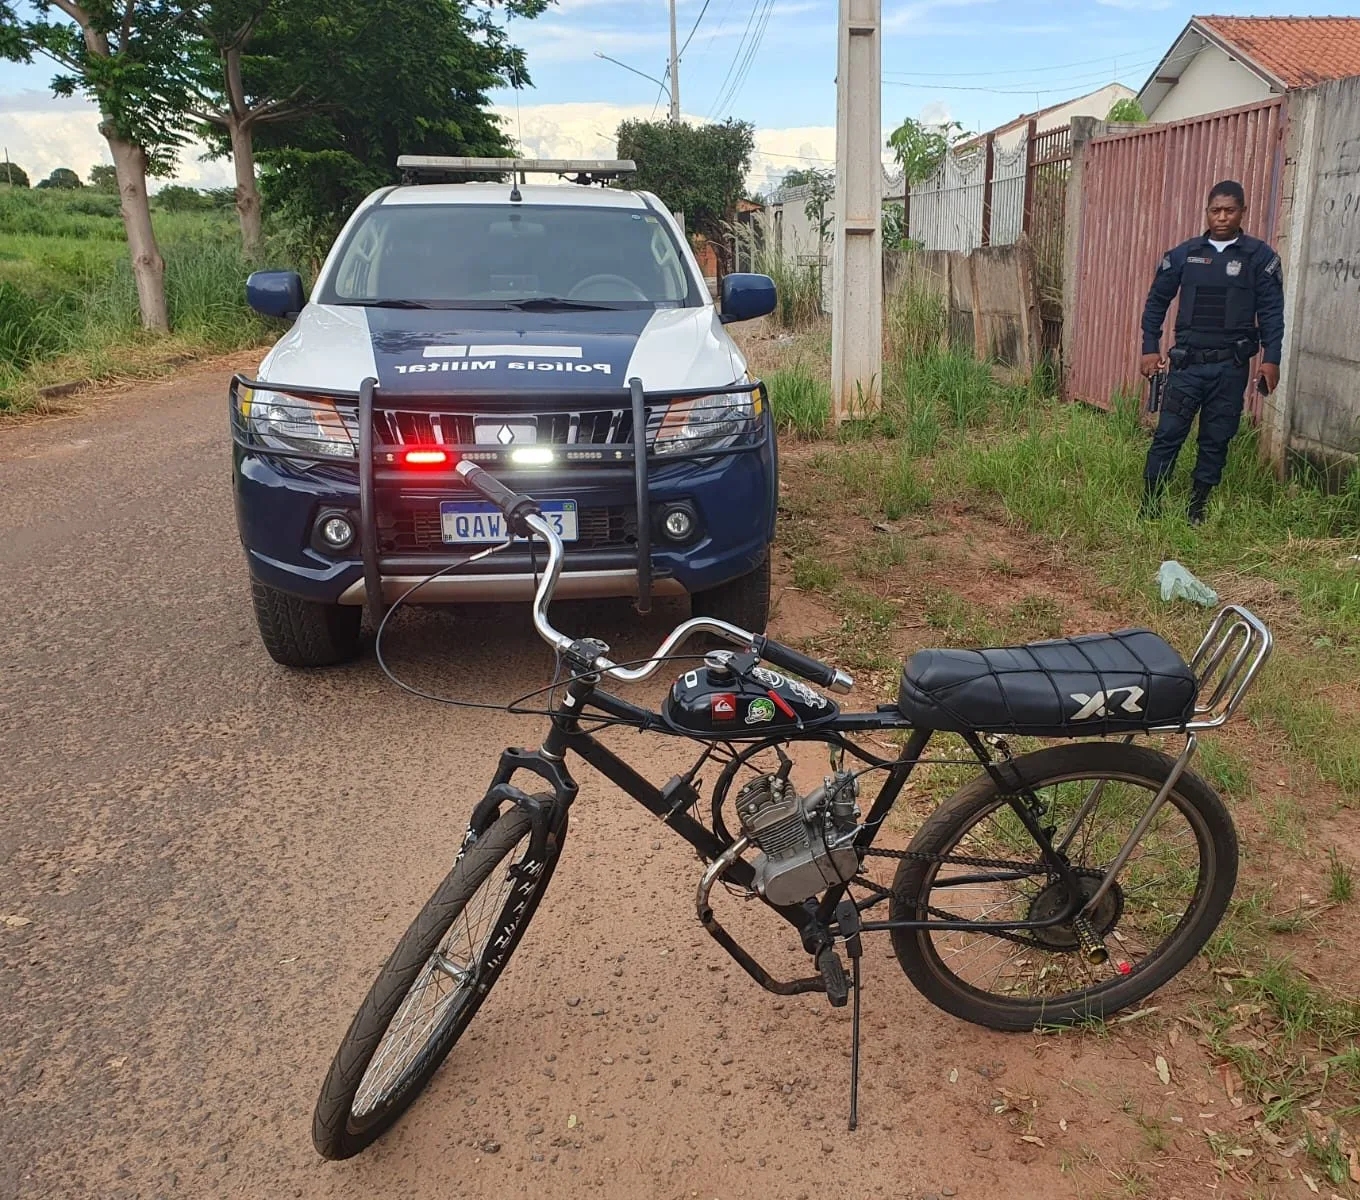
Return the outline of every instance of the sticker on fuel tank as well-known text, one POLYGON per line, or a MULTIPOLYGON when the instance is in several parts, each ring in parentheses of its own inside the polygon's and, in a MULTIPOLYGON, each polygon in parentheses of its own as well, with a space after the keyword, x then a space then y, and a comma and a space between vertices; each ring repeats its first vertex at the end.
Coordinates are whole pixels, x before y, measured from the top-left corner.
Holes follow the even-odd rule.
POLYGON ((750 701, 747 712, 745 723, 751 725, 772 722, 775 716, 776 708, 772 701, 763 697, 759 697, 750 701))
POLYGON ((726 722, 735 720, 737 706, 735 694, 731 693, 713 694, 710 699, 712 720, 716 722, 726 722))

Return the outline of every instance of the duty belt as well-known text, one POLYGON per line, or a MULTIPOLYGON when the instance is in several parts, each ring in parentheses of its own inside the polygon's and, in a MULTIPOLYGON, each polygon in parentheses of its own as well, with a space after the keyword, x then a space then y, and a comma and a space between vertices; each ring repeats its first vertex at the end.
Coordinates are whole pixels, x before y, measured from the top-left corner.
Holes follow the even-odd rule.
POLYGON ((1169 355, 1173 366, 1182 366, 1218 363, 1237 359, 1244 364, 1249 361, 1256 351, 1256 343, 1252 342, 1251 352, 1238 359, 1239 351, 1237 345, 1212 349, 1181 347, 1174 347, 1169 355))

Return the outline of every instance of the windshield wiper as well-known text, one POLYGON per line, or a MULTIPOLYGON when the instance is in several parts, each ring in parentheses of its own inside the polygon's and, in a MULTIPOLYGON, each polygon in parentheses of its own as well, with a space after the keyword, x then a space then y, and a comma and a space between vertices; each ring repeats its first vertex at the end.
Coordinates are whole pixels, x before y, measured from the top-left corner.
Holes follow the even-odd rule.
POLYGON ((622 306, 618 303, 585 301, 556 297, 534 297, 520 300, 505 301, 505 307, 517 311, 542 311, 601 310, 616 311, 622 306))
MULTIPOLYGON (((390 298, 384 299, 338 301, 338 306, 402 309, 437 310, 483 308, 489 306, 479 302, 402 299, 390 298)), ((503 307, 496 302, 495 307, 503 307)))

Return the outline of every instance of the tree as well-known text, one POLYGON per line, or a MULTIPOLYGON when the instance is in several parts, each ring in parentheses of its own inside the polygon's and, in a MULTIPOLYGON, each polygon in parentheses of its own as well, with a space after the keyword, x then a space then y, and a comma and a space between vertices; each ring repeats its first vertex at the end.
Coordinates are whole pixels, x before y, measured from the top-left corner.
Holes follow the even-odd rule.
MULTIPOLYGON (((331 239, 357 202, 372 188, 398 181, 395 160, 400 153, 505 157, 513 148, 486 95, 492 87, 522 87, 530 82, 522 50, 512 45, 500 19, 536 17, 549 0, 290 0, 272 5, 254 27, 240 59, 241 85, 247 109, 259 115, 247 122, 250 149, 261 165, 260 187, 265 201, 279 209, 300 247, 315 250, 331 239)), ((217 126, 217 138, 235 155, 247 147, 230 141, 224 126, 217 126)), ((245 176, 238 161, 238 182, 245 176)))
POLYGON ((37 184, 37 188, 49 188, 65 190, 74 190, 83 187, 82 182, 76 172, 70 168, 60 167, 53 170, 48 177, 37 184))
POLYGON ((31 186, 29 177, 23 168, 5 159, 0 165, 0 185, 27 188, 31 186))
POLYGON ((234 198, 246 256, 257 259, 262 249, 261 199, 256 174, 254 132, 262 124, 294 121, 321 107, 316 66, 333 62, 332 54, 307 54, 328 38, 331 27, 315 4, 283 4, 275 0, 207 0, 200 9, 200 28, 221 67, 215 76, 205 76, 202 106, 193 114, 208 126, 226 134, 236 181, 234 198), (299 34, 310 46, 292 46, 295 58, 276 52, 298 38, 299 34), (301 81, 294 85, 283 82, 285 63, 301 81), (247 86, 247 63, 252 83, 247 86), (264 54, 247 54, 259 48, 264 54))
POLYGON ((207 211, 214 207, 212 198, 195 188, 174 184, 162 187, 154 198, 157 208, 169 212, 207 211))
POLYGON ((71 95, 81 90, 94 99, 100 110, 100 131, 108 143, 115 169, 143 327, 157 331, 169 331, 164 289, 164 266, 151 223, 146 176, 169 174, 178 148, 183 145, 194 63, 187 49, 185 9, 171 0, 26 0, 0 0, 0 56, 28 63, 37 53, 55 60, 62 70, 51 83, 56 95, 71 95))
POLYGON ((790 189, 807 185, 823 173, 819 168, 810 167, 808 168, 794 168, 786 172, 778 186, 782 189, 790 189))
POLYGON ((1114 123, 1140 123, 1147 122, 1148 118, 1139 101, 1136 97, 1129 97, 1118 100, 1114 103, 1107 114, 1106 121, 1114 123))
POLYGON ((619 158, 636 160, 638 174, 624 185, 654 192, 673 212, 684 212, 687 231, 702 233, 726 257, 725 227, 733 220, 736 202, 741 195, 754 146, 753 126, 748 122, 730 119, 722 123, 697 126, 684 123, 627 121, 619 125, 616 137, 619 158))
POLYGON ((950 149, 966 135, 958 122, 949 121, 936 125, 929 125, 907 117, 890 135, 887 144, 910 186, 927 180, 937 169, 950 149))
POLYGON ((116 170, 113 166, 104 164, 97 164, 90 169, 88 178, 89 186, 102 192, 116 193, 118 189, 117 175, 116 170))

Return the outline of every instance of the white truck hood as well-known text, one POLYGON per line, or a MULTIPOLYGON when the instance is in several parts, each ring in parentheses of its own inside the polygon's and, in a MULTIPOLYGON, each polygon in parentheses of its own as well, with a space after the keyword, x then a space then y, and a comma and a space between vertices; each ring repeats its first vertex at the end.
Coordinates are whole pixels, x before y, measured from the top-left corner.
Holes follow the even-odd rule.
POLYGON ((530 399, 536 396, 560 403, 574 393, 626 392, 629 380, 637 376, 649 393, 730 385, 743 379, 746 365, 711 305, 690 308, 537 313, 506 311, 405 309, 309 304, 260 365, 261 380, 354 391, 365 377, 374 377, 386 398, 403 395, 426 397, 475 393, 530 399))

